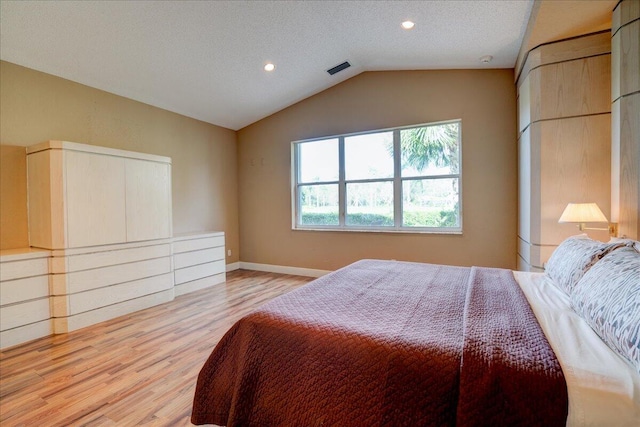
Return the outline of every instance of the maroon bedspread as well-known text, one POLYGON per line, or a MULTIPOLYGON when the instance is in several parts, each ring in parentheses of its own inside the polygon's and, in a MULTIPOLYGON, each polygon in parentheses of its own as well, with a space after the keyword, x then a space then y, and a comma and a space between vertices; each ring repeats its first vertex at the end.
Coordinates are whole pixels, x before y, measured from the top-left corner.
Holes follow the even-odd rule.
POLYGON ((565 425, 568 403, 565 380, 558 362, 510 270, 453 267, 401 262, 364 260, 330 274, 268 303, 235 324, 221 340, 200 372, 193 405, 192 422, 198 424, 211 423, 230 426, 324 426, 529 425, 565 425))

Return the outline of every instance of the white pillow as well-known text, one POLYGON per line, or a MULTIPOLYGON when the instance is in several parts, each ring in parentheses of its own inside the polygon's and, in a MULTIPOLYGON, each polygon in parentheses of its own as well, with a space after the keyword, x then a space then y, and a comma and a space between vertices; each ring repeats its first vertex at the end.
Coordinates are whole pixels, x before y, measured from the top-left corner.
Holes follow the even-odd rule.
POLYGON ((624 247, 610 252, 592 267, 575 286, 571 295, 572 307, 611 348, 634 365, 640 373, 640 253, 632 247, 624 247))
POLYGON ((561 290, 570 295, 574 286, 595 263, 614 249, 624 246, 624 244, 619 242, 607 243, 596 241, 582 235, 578 235, 566 239, 555 249, 545 267, 546 273, 561 290))

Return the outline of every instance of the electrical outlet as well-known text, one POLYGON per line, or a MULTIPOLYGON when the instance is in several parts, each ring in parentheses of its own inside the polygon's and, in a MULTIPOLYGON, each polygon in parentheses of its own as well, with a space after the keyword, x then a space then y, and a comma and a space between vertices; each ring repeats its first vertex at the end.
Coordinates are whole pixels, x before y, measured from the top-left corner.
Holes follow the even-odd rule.
POLYGON ((232 256, 232 252, 230 248, 227 252, 228 257, 231 257, 232 256))

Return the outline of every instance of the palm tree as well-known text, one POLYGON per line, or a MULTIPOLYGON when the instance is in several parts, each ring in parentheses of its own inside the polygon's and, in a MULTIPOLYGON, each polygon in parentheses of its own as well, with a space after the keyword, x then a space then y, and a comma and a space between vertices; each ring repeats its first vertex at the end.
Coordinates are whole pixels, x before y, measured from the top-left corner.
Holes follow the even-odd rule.
MULTIPOLYGON (((400 134, 402 163, 403 169, 408 166, 414 168, 421 173, 430 166, 441 167, 448 167, 451 174, 459 173, 459 148, 458 144, 459 130, 459 123, 448 123, 401 130, 400 134)), ((430 223, 421 225, 426 225, 440 227, 454 227, 459 224, 458 219, 459 211, 458 202, 450 209, 444 209, 439 212, 439 217, 432 218, 430 223)), ((425 191, 420 184, 419 189, 415 187, 417 197, 425 191)), ((452 181, 453 193, 457 194, 457 181, 452 181)))
POLYGON ((429 126, 407 129, 401 131, 401 149, 403 165, 407 165, 412 166, 419 171, 425 170, 430 164, 440 167, 450 167, 452 173, 458 173, 458 141, 459 123, 444 124, 429 126))

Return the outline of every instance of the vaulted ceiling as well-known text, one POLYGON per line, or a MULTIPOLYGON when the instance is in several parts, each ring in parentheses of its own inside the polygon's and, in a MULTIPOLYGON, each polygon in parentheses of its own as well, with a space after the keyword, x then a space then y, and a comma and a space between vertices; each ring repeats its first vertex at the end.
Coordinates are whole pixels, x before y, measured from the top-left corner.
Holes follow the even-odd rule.
POLYGON ((236 130, 364 71, 385 70, 471 68, 514 68, 534 0, 404 1, 71 1, 1 1, 0 6, 0 59, 48 73, 214 124, 236 130), (351 67, 331 77, 325 70, 349 60, 351 67), (416 25, 410 31, 400 27, 404 20, 412 20, 416 25), (263 67, 270 61, 276 69, 268 73, 263 67), (492 62, 484 63, 479 59, 487 54, 493 57, 492 62))

